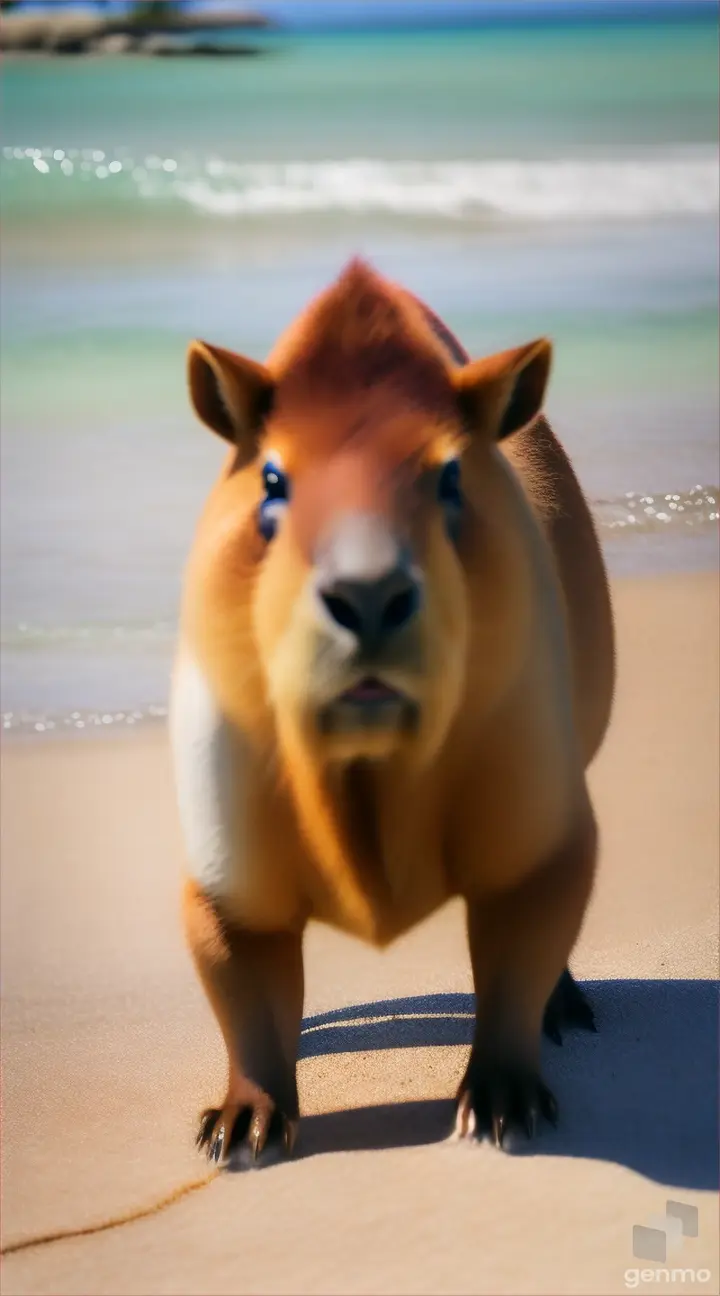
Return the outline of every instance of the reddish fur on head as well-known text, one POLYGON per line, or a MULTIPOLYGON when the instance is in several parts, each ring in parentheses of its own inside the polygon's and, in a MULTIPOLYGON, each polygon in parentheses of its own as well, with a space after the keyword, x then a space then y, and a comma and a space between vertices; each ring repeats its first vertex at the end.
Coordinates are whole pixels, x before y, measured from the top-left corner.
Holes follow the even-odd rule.
MULTIPOLYGON (((311 453, 329 453, 349 437, 373 436, 372 427, 379 411, 389 423, 393 415, 422 414, 437 423, 456 420, 456 401, 447 358, 416 307, 357 259, 350 264, 331 289, 312 304, 303 319, 299 337, 294 329, 270 357, 276 371, 276 411, 279 421, 302 425, 317 418, 318 408, 327 416, 313 434, 311 453)), ((418 452, 416 423, 415 435, 394 445, 397 454, 418 452)))
MULTIPOLYGON (((281 338, 264 366, 201 342, 190 347, 190 393, 200 417, 234 446, 206 509, 190 565, 185 612, 187 633, 223 707, 247 732, 306 749, 315 761, 437 749, 449 727, 463 691, 477 591, 468 590, 468 563, 481 582, 501 675, 507 674, 509 657, 499 646, 517 627, 512 608, 502 608, 509 567, 521 560, 507 520, 513 489, 494 444, 497 438, 530 421, 538 411, 548 373, 550 349, 545 341, 460 368, 436 319, 413 298, 355 259, 328 290, 320 295, 281 338), (329 642, 313 589, 313 575, 323 548, 341 518, 360 513, 375 519, 423 571, 425 603, 412 640, 387 668, 392 681, 419 704, 420 723, 415 734, 356 735, 337 745, 322 738, 315 721, 318 709, 352 680, 352 669, 329 642), (448 537, 432 470, 466 447, 467 520, 465 541, 456 547, 448 537), (259 538, 256 518, 262 492, 260 468, 268 457, 278 461, 292 487, 285 518, 269 547, 259 538), (482 555, 475 552, 478 536, 487 531, 482 555)), ((489 687, 501 686, 497 669, 488 663, 489 687)), ((510 581, 516 600, 522 575, 510 581)))

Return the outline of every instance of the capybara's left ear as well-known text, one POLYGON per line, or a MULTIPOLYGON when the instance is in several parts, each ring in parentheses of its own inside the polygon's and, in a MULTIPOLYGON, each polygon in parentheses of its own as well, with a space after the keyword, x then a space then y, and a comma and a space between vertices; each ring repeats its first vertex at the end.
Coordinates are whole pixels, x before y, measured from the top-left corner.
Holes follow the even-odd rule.
POLYGON ((470 434, 481 432, 498 441, 530 424, 541 411, 552 363, 552 344, 548 339, 542 338, 522 346, 480 359, 454 371, 453 378, 464 422, 470 434))
POLYGON ((258 433, 272 406, 274 386, 271 374, 263 365, 225 349, 195 339, 189 346, 187 360, 187 375, 191 402, 199 418, 212 430, 237 447, 243 460, 248 461, 255 455, 258 433))

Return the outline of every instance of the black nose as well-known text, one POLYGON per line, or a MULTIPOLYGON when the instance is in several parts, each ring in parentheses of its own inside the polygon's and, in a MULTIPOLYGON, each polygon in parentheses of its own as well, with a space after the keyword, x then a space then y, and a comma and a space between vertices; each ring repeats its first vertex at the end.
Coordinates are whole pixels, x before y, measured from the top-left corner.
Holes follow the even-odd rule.
POLYGON ((369 653, 376 652, 391 635, 405 627, 417 613, 420 603, 420 588, 404 566, 399 566, 378 579, 368 581, 337 579, 321 587, 319 593, 326 608, 335 623, 354 634, 362 651, 369 653))

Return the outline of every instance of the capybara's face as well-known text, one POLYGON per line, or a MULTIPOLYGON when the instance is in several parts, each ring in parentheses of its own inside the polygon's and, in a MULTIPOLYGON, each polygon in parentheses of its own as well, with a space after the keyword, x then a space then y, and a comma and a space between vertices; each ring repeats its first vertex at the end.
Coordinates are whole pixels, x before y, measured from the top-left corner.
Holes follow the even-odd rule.
MULTIPOLYGON (((419 419, 414 452, 396 460, 382 453, 383 427, 373 428, 366 447, 349 445, 324 460, 297 462, 291 437, 274 436, 263 463, 259 522, 269 547, 256 586, 253 609, 255 634, 277 718, 288 717, 328 758, 383 757, 399 749, 434 744, 448 722, 459 695, 466 652, 467 613, 463 573, 452 543, 460 509, 459 462, 451 436, 431 436, 419 419)), ((412 428, 403 427, 405 445, 412 428)))
POLYGON ((398 749, 435 743, 448 724, 461 691, 467 639, 467 604, 462 566, 455 546, 462 512, 459 457, 448 431, 433 438, 421 424, 416 454, 396 462, 379 452, 374 435, 325 457, 297 453, 302 439, 278 424, 269 430, 251 464, 225 475, 214 491, 199 553, 202 613, 213 639, 203 652, 220 669, 223 693, 249 692, 247 698, 233 697, 233 708, 245 718, 263 696, 281 733, 291 727, 325 757, 387 756, 398 749))
POLYGON ((333 352, 320 329, 322 346, 313 349, 306 336, 298 358, 282 356, 266 369, 201 343, 191 348, 190 381, 195 408, 210 425, 237 443, 206 508, 189 568, 185 621, 220 704, 248 729, 270 726, 284 744, 299 744, 323 762, 408 755, 421 758, 437 750, 462 702, 472 652, 505 653, 521 571, 513 572, 515 547, 503 539, 503 499, 508 489, 507 474, 491 435, 472 436, 474 388, 464 387, 435 344, 413 336, 388 344, 387 328, 404 322, 391 313, 378 354, 377 327, 365 345, 353 335, 356 350, 333 352), (479 607, 486 622, 485 637, 471 634, 479 607), (244 422, 253 436, 239 439, 236 428, 244 422))

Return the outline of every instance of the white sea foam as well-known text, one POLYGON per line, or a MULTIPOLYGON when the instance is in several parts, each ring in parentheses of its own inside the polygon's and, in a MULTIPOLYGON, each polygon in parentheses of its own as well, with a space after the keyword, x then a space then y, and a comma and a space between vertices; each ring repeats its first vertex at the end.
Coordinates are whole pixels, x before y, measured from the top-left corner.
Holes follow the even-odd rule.
POLYGON ((489 162, 400 163, 360 160, 257 168, 216 163, 210 175, 175 181, 178 195, 195 207, 219 216, 333 211, 394 213, 409 216, 439 215, 457 219, 483 214, 534 220, 646 217, 679 214, 711 214, 718 210, 719 167, 717 157, 705 158, 600 162, 564 161, 527 162, 508 160, 489 162))
POLYGON ((231 218, 329 213, 381 213, 407 217, 442 217, 454 220, 497 218, 544 221, 648 218, 686 214, 713 215, 719 209, 720 167, 716 148, 690 146, 659 155, 599 159, 399 161, 356 158, 324 161, 248 163, 189 155, 177 158, 114 156, 96 151, 8 147, 3 150, 3 170, 30 173, 37 187, 57 181, 65 187, 82 184, 86 200, 89 181, 106 200, 114 196, 154 202, 180 202, 212 216, 231 218))

